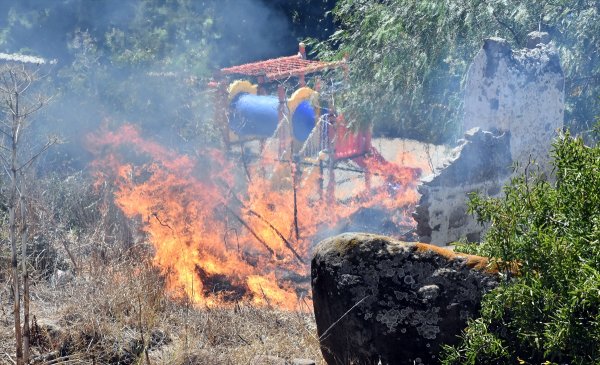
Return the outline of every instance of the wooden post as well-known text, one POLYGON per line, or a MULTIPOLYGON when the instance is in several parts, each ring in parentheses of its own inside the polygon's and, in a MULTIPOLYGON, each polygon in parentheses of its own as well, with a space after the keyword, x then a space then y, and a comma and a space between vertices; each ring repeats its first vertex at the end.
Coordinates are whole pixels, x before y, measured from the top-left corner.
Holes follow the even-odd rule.
POLYGON ((266 95, 266 90, 264 86, 266 82, 265 77, 263 76, 258 76, 257 80, 258 86, 257 91, 257 95, 266 95))
POLYGON ((335 200, 335 162, 334 158, 331 154, 330 157, 328 167, 329 175, 326 195, 327 203, 330 208, 334 208, 335 200))
MULTIPOLYGON (((278 96, 279 100, 278 113, 278 128, 285 116, 285 109, 286 105, 285 90, 283 85, 278 85, 278 96)), ((282 155, 286 149, 286 136, 280 136, 279 143, 279 157, 282 158, 282 155)), ((292 157, 290 154, 290 158, 292 157)))
MULTIPOLYGON (((299 50, 298 54, 300 58, 305 60, 306 58, 306 51, 305 44, 302 42, 300 42, 299 45, 299 50)), ((302 73, 299 76, 299 81, 300 87, 304 87, 306 86, 305 75, 306 74, 302 73)))
POLYGON ((333 123, 332 122, 329 129, 328 148, 329 153, 328 170, 328 182, 326 196, 327 202, 329 206, 333 208, 335 203, 335 169, 336 157, 335 144, 333 140, 337 134, 337 126, 338 122, 337 117, 335 115, 333 123))
POLYGON ((306 59, 306 47, 304 43, 302 42, 300 42, 298 46, 299 46, 299 51, 298 55, 303 59, 306 59))
POLYGON ((323 160, 319 158, 319 171, 318 184, 319 198, 320 200, 323 199, 324 181, 324 165, 323 160))
POLYGON ((293 138, 290 138, 290 150, 292 158, 290 165, 291 166, 293 197, 293 222, 296 241, 298 243, 300 238, 299 233, 298 208, 297 193, 297 189, 299 178, 299 172, 298 165, 299 167, 298 161, 300 157, 298 155, 294 155, 293 146, 293 138))
POLYGON ((333 100, 330 100, 328 104, 329 112, 327 138, 328 162, 328 179, 327 190, 325 195, 326 201, 329 207, 334 208, 335 198, 335 144, 333 140, 336 136, 337 128, 337 118, 335 115, 335 110, 333 100))
POLYGON ((230 132, 228 122, 228 115, 227 117, 228 108, 227 101, 228 101, 226 88, 225 85, 224 80, 218 80, 216 87, 215 99, 214 103, 215 107, 215 117, 217 125, 221 131, 223 141, 224 149, 226 153, 230 151, 230 132))

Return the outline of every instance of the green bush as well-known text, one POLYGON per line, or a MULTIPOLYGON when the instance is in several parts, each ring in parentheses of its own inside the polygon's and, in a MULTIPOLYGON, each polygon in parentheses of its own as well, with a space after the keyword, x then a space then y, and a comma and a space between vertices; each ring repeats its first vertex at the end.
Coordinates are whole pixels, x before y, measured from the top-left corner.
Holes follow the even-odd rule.
POLYGON ((471 196, 470 211, 477 214, 479 221, 489 225, 489 230, 480 246, 463 246, 466 251, 497 258, 503 279, 502 284, 483 299, 481 318, 471 322, 463 335, 461 346, 446 348, 443 364, 600 364, 600 147, 587 147, 580 138, 573 138, 567 134, 554 143, 554 177, 547 179, 529 166, 505 188, 503 198, 486 198, 476 195, 471 196))

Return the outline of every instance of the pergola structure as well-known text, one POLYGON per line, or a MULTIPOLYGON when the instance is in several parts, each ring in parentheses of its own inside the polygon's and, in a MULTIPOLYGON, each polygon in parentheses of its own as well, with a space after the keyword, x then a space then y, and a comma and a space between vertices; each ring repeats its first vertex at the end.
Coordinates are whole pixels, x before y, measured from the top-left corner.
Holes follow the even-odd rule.
POLYGON ((298 77, 300 80, 300 85, 305 86, 304 76, 307 75, 347 65, 345 61, 335 62, 328 62, 306 59, 305 46, 301 43, 299 46, 299 51, 297 55, 282 57, 251 63, 221 69, 220 72, 222 76, 246 76, 255 77, 260 85, 269 82, 288 79, 292 77, 298 77))
MULTIPOLYGON (((267 95, 267 85, 277 84, 277 94, 280 104, 279 119, 282 120, 285 112, 286 98, 285 86, 293 79, 301 89, 306 87, 306 76, 340 68, 347 70, 347 64, 346 60, 331 62, 307 59, 305 44, 299 43, 299 52, 295 55, 259 61, 220 69, 217 75, 218 81, 209 84, 219 90, 218 99, 216 103, 218 121, 222 128, 224 142, 227 149, 233 144, 242 143, 248 140, 257 139, 251 137, 232 140, 230 133, 226 114, 228 98, 228 93, 226 89, 230 82, 236 79, 252 79, 257 84, 256 95, 267 95)), ((320 79, 315 79, 314 88, 316 92, 320 92, 320 79)), ((334 110, 331 106, 327 109, 333 114, 334 110)))

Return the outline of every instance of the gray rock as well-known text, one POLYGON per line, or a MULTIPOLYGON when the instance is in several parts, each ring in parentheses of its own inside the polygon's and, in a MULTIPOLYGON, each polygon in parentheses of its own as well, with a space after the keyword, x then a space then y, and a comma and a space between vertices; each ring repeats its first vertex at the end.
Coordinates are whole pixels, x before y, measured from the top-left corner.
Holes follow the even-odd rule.
POLYGON ((465 237, 470 241, 476 241, 484 229, 467 211, 468 192, 477 191, 493 196, 498 195, 501 191, 502 184, 510 178, 512 171, 511 167, 512 161, 510 150, 510 136, 508 132, 495 132, 483 131, 478 128, 473 128, 467 132, 460 145, 454 149, 452 162, 436 175, 423 180, 418 189, 421 196, 412 217, 417 221, 417 234, 421 242, 434 243, 440 245, 444 245, 465 237))
POLYGON ((510 149, 513 160, 525 165, 531 157, 545 167, 550 159, 548 155, 552 140, 556 135, 556 129, 562 128, 564 113, 564 77, 558 53, 552 43, 544 44, 546 37, 540 33, 532 36, 531 42, 539 42, 532 48, 513 50, 505 40, 498 38, 486 39, 482 48, 474 58, 467 74, 465 82, 463 127, 465 131, 478 126, 481 130, 507 132, 511 135, 510 149))
MULTIPOLYGON (((456 158, 445 168, 429 179, 425 179, 419 189, 421 198, 414 214, 419 241, 443 246, 464 238, 470 241, 478 241, 485 230, 466 209, 469 193, 476 192, 496 197, 502 194, 502 187, 513 175, 512 166, 517 163, 522 169, 535 160, 541 171, 551 177, 552 169, 550 154, 551 142, 563 126, 564 108, 564 76, 557 51, 547 34, 542 32, 534 32, 529 35, 528 48, 513 50, 505 39, 497 38, 486 39, 470 66, 465 79, 463 106, 463 131, 468 131, 463 141, 454 151, 456 158)), ((536 168, 531 166, 530 171, 536 168)))
POLYGON ((315 249, 311 270, 314 307, 323 356, 329 365, 346 364, 392 364, 397 365, 418 363, 435 364, 442 344, 455 344, 468 318, 478 316, 482 295, 497 285, 497 275, 489 268, 487 259, 475 256, 459 255, 449 250, 422 243, 407 243, 383 236, 360 233, 347 233, 322 241, 315 249))

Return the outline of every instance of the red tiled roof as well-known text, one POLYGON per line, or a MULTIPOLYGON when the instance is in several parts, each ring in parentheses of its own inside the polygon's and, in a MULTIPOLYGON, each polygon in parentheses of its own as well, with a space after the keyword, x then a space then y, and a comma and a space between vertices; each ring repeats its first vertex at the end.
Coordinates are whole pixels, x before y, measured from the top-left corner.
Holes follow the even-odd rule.
POLYGON ((325 69, 339 67, 343 62, 328 62, 307 60, 302 58, 298 55, 293 56, 283 57, 221 69, 222 75, 232 75, 234 74, 250 76, 263 76, 270 80, 276 80, 293 76, 305 75, 316 72, 321 71, 325 69))

